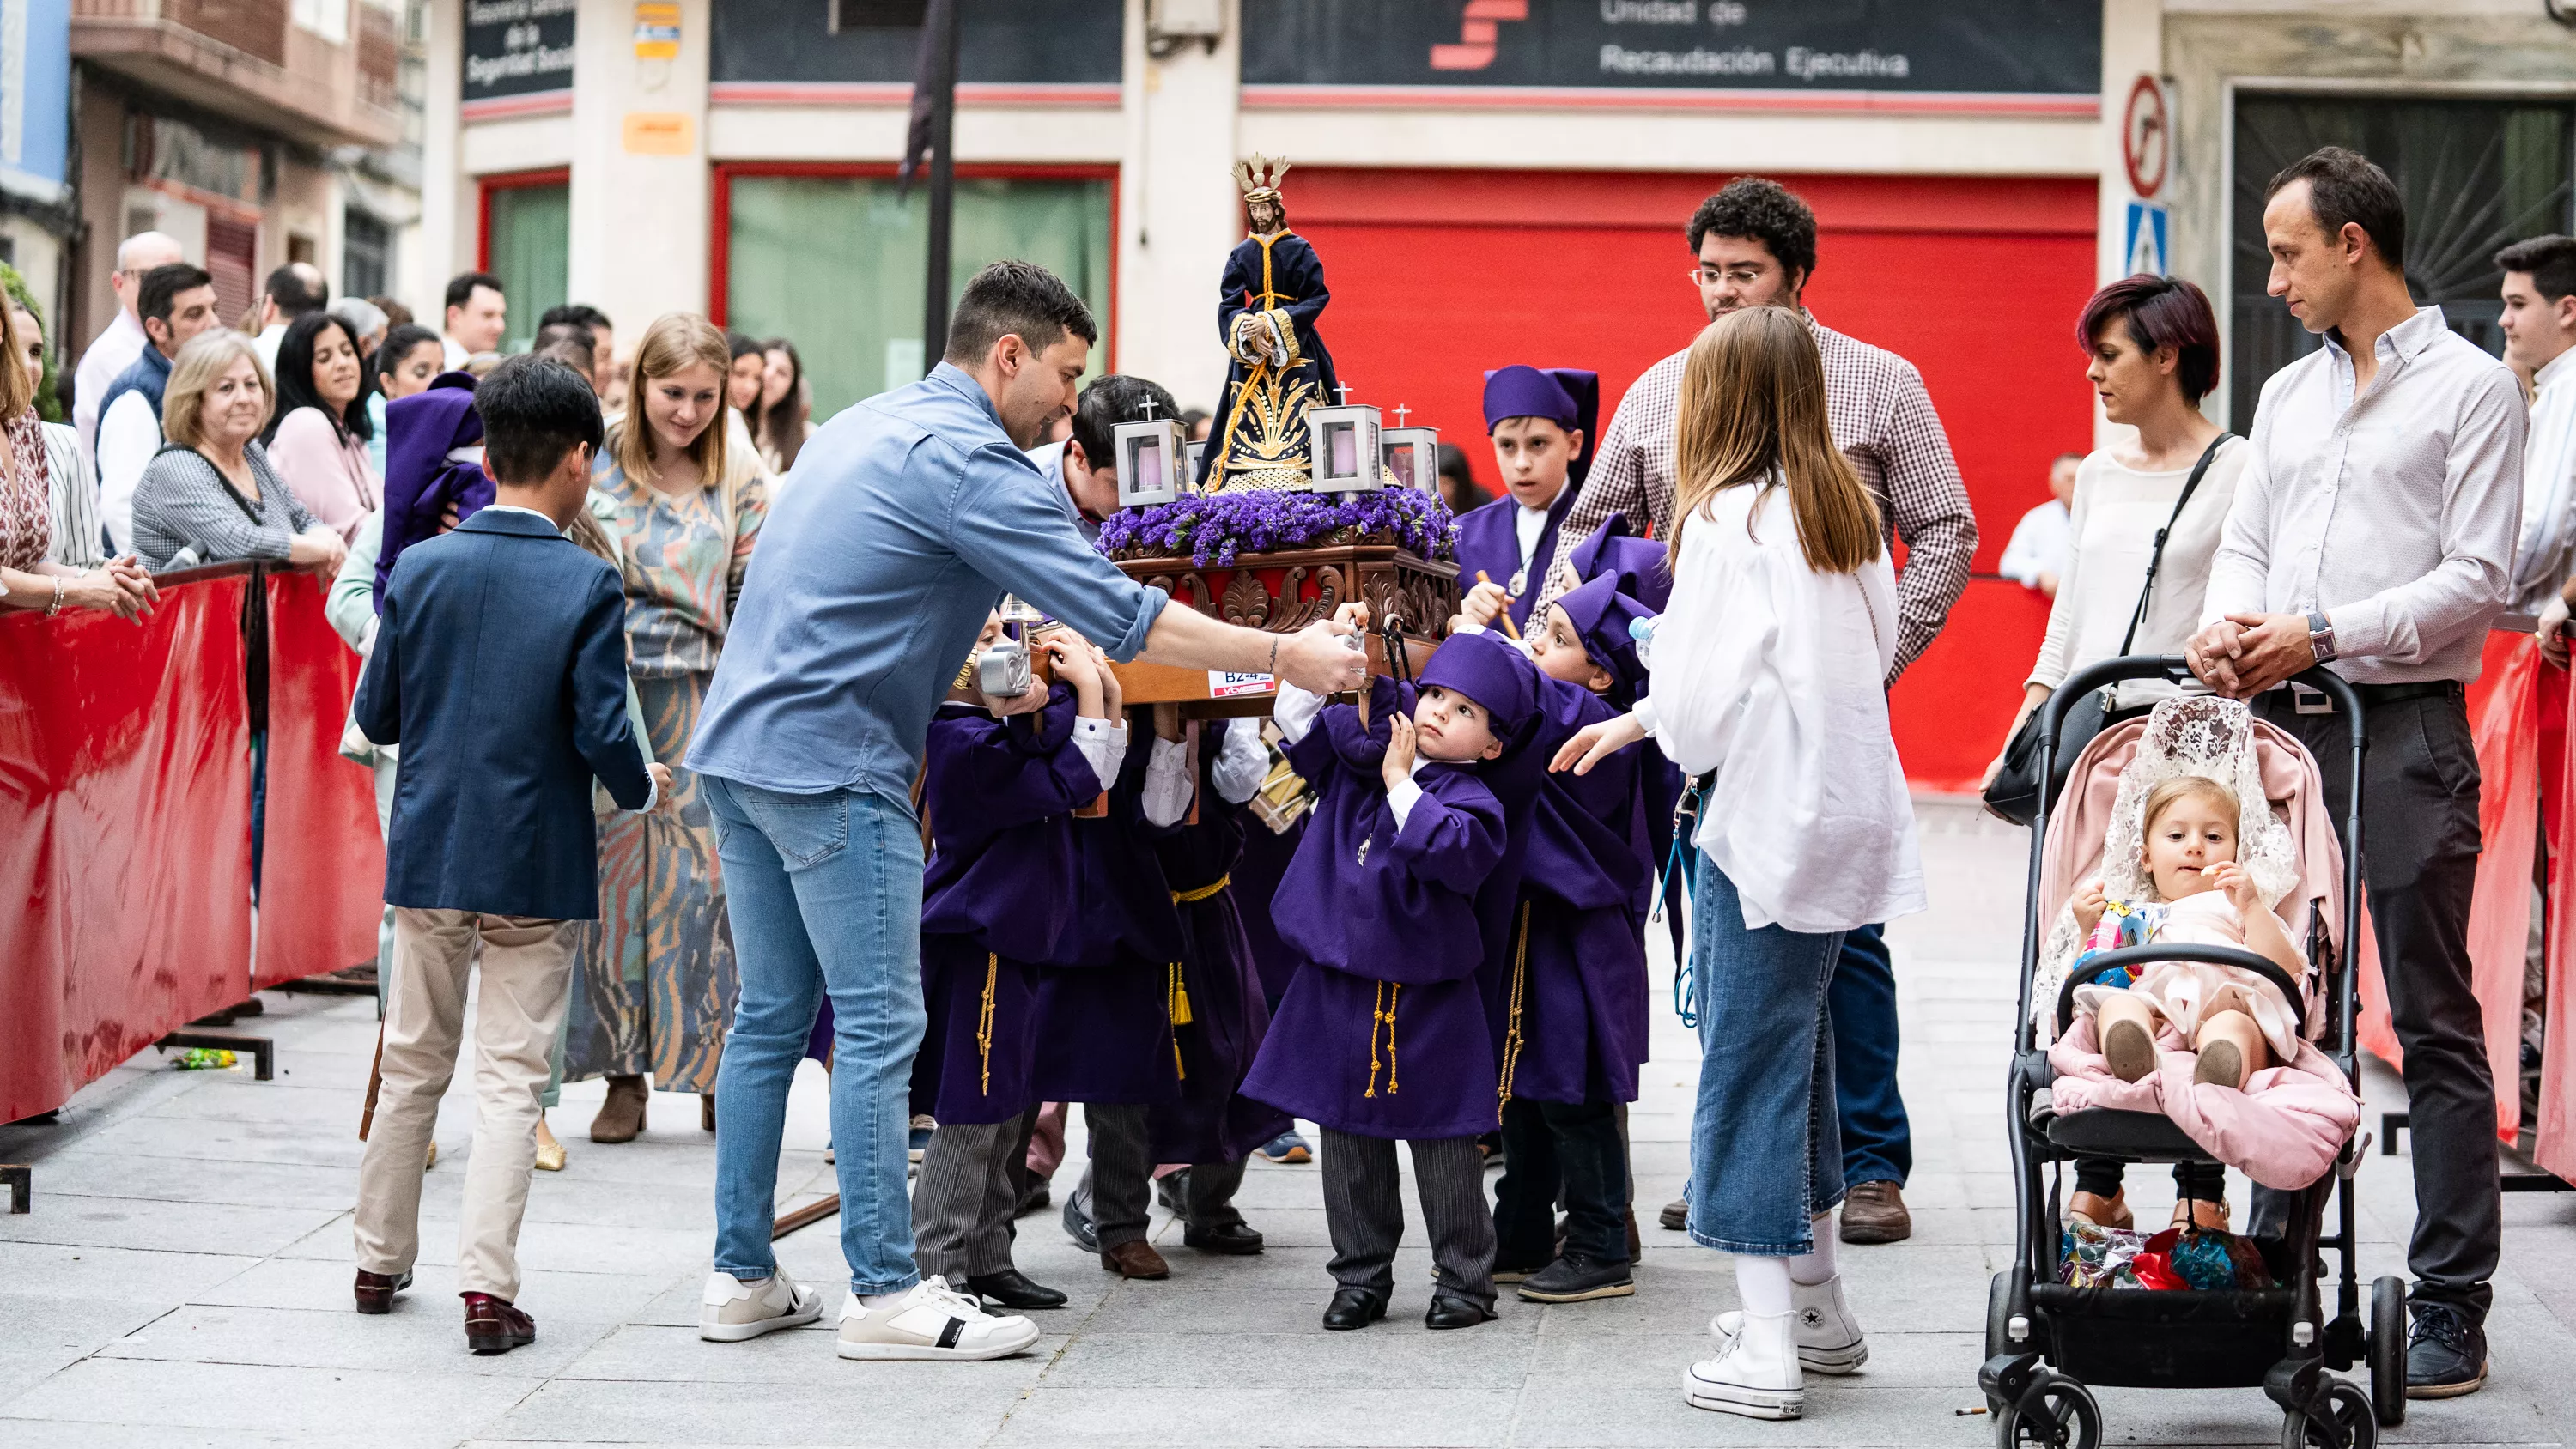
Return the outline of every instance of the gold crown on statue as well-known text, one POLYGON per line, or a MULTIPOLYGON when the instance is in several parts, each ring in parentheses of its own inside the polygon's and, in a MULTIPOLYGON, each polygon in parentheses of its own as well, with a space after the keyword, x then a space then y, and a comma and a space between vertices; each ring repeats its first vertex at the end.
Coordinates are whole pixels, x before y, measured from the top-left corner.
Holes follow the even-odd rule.
POLYGON ((1249 162, 1238 161, 1232 169, 1246 203, 1258 201, 1277 201, 1281 199, 1280 184, 1290 165, 1284 158, 1274 159, 1257 153, 1249 162))

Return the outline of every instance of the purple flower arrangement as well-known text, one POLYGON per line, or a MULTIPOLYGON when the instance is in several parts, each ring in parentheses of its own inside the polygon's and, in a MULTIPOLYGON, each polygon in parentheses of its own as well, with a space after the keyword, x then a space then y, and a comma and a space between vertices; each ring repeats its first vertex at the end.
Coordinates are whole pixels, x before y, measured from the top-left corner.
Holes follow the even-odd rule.
POLYGON ((1102 525, 1096 546, 1111 559, 1189 555, 1195 567, 1233 568, 1241 554, 1270 552, 1340 542, 1393 542, 1425 559, 1446 559, 1452 556, 1456 524, 1440 497, 1400 487, 1359 493, 1347 503, 1335 495, 1284 491, 1243 491, 1186 496, 1167 504, 1119 511, 1102 525))

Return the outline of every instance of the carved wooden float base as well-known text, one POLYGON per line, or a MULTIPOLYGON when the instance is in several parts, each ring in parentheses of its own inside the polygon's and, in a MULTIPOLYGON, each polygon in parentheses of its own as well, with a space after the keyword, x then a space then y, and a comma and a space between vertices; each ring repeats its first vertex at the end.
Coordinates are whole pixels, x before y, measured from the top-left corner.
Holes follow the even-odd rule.
MULTIPOLYGON (((1461 598, 1454 563, 1423 559, 1391 543, 1357 543, 1242 555, 1233 567, 1197 567, 1187 556, 1122 560, 1118 565, 1129 575, 1210 616, 1237 626, 1293 633, 1356 598, 1369 604, 1373 621, 1396 617, 1407 635, 1409 663, 1416 672, 1429 659, 1461 598)), ((1191 717, 1267 715, 1274 689, 1258 680, 1140 662, 1115 666, 1126 703, 1180 702, 1191 717)), ((1374 672, 1389 673, 1385 652, 1373 629, 1368 651, 1374 672)))

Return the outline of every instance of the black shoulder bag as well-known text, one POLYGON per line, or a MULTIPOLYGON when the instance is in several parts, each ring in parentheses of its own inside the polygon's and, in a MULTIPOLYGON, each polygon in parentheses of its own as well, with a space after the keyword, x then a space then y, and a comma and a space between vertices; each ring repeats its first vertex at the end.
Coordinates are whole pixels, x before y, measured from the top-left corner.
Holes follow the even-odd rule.
MULTIPOLYGON (((1984 803, 1995 813, 2017 824, 2030 825, 2040 813, 2040 786, 2037 771, 2043 708, 2035 708, 2024 718, 2006 747, 2002 765, 1983 793, 1984 803)), ((2068 707, 2063 716, 2047 782, 2047 801, 2053 806, 2064 787, 2072 763, 2090 741, 2106 727, 2138 711, 2114 711, 2110 689, 2091 692, 2068 707)), ((2224 431, 2204 450, 2187 479, 2166 524, 2156 533, 2149 563, 2119 654, 2128 655, 2146 613, 2169 535, 2224 443, 2235 435, 2224 431)))

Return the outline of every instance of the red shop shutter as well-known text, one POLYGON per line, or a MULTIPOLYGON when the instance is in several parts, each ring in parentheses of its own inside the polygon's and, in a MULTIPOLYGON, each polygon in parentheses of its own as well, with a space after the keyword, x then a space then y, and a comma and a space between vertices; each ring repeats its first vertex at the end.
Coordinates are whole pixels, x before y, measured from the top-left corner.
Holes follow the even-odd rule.
POLYGON ((206 265, 217 293, 217 316, 226 326, 234 323, 256 299, 257 225, 209 213, 206 223, 206 265))

